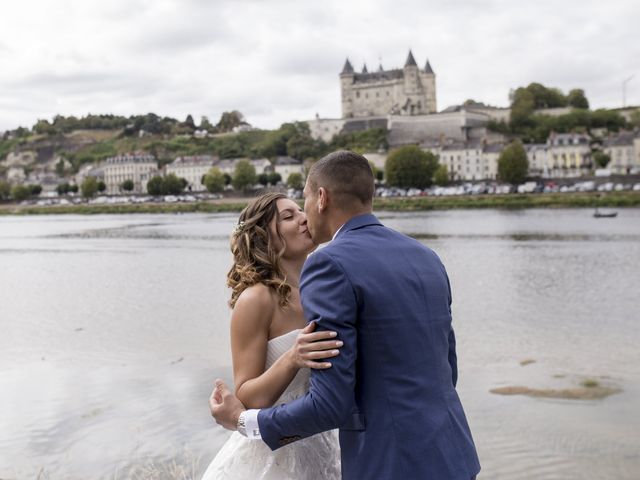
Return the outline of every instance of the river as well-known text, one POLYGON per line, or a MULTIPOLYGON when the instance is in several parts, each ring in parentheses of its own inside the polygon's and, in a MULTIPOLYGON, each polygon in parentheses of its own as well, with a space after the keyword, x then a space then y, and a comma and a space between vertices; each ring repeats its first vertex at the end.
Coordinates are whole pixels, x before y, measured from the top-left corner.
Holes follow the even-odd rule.
MULTIPOLYGON (((237 214, 189 214, 181 215, 123 215, 0 217, 0 479, 103 479, 154 478, 198 478, 228 436, 210 417, 207 401, 215 376, 231 380, 225 276, 231 261, 227 240, 237 214)), ((377 214, 384 224, 423 241, 440 255, 448 269, 453 291, 453 316, 458 341, 459 391, 475 439, 483 468, 480 479, 632 479, 640 472, 640 358, 638 354, 640 342, 640 209, 623 209, 615 219, 593 219, 591 210, 511 210, 471 210, 377 214), (587 378, 622 391, 601 400, 567 400, 495 395, 492 388, 514 385, 560 389, 577 387, 587 378)))

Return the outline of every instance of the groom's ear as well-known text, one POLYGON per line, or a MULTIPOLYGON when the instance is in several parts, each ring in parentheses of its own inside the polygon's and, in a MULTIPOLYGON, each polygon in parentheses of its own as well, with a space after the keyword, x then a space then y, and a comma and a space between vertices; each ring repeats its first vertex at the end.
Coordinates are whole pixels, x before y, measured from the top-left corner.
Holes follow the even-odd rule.
POLYGON ((318 202, 317 204, 318 208, 318 212, 321 213, 327 208, 328 204, 328 198, 327 191, 324 187, 320 187, 318 190, 318 202))

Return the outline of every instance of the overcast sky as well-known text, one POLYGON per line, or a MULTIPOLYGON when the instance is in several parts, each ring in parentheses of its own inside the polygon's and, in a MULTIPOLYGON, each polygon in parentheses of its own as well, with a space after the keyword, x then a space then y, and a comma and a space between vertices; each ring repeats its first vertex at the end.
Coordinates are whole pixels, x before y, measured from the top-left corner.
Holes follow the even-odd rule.
POLYGON ((215 123, 223 111, 237 109, 256 127, 273 128, 286 121, 340 116, 339 73, 347 56, 359 72, 364 62, 371 68, 402 68, 410 47, 420 67, 428 58, 436 74, 438 111, 469 98, 498 106, 507 106, 509 90, 535 81, 564 90, 583 87, 593 108, 622 106, 622 81, 635 74, 627 84, 627 104, 640 105, 640 0, 539 0, 533 3, 508 0, 380 0, 358 1, 338 0, 309 1, 299 0, 55 0, 4 1, 0 10, 0 131, 34 124, 38 118, 50 119, 56 114, 81 116, 88 113, 141 114, 149 112, 184 119, 189 112, 197 122, 203 114, 215 123))

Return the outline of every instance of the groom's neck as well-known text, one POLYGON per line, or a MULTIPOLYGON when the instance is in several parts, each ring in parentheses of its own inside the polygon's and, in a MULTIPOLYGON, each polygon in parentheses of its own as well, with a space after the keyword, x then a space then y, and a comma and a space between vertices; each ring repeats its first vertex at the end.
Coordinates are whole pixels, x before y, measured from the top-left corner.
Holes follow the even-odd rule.
POLYGON ((328 219, 330 230, 330 235, 332 239, 339 229, 350 220, 355 217, 366 214, 371 214, 372 210, 371 206, 367 206, 362 208, 354 209, 348 211, 340 209, 336 209, 330 216, 328 219))

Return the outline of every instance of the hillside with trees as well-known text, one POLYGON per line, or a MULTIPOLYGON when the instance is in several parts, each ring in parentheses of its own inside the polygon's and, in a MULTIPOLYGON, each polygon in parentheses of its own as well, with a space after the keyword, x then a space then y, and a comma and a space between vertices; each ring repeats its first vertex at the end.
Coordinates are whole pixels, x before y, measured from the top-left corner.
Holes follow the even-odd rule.
POLYGON ((582 89, 573 89, 566 95, 560 90, 556 88, 549 88, 539 83, 532 83, 525 87, 517 88, 511 95, 511 117, 509 123, 493 121, 489 122, 488 129, 521 139, 525 143, 544 143, 552 131, 557 133, 580 132, 588 132, 592 129, 603 128, 612 131, 618 131, 629 126, 625 118, 615 111, 603 109, 589 110, 589 103, 582 89), (544 113, 544 109, 560 109, 567 108, 568 112, 560 115, 552 115, 544 113))

